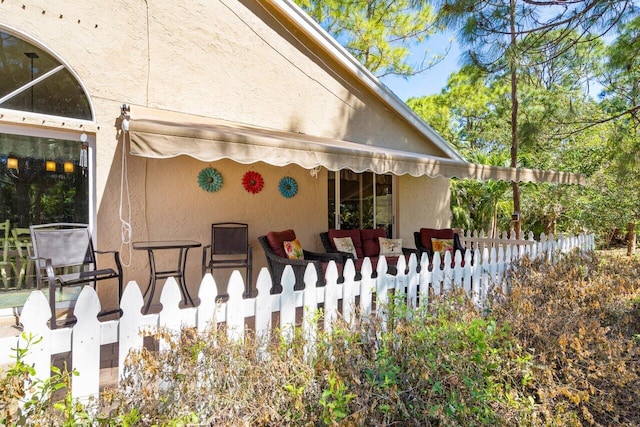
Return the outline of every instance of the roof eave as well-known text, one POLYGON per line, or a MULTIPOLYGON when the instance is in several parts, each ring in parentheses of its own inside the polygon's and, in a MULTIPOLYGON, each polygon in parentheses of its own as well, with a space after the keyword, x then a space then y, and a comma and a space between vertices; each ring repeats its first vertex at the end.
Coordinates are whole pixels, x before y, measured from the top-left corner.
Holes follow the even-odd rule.
POLYGON ((418 131, 431 141, 446 154, 455 160, 468 163, 468 161, 422 119, 403 101, 396 95, 355 58, 316 22, 291 0, 265 0, 278 7, 287 17, 311 37, 331 56, 340 63, 351 73, 362 81, 362 83, 399 114, 418 131))

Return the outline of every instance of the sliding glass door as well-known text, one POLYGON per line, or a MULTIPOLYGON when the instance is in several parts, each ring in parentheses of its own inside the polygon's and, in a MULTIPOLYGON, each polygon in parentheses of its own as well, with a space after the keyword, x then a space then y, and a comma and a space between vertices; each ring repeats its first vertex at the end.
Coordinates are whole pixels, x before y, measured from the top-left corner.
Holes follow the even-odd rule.
POLYGON ((393 176, 389 174, 377 175, 371 172, 356 173, 349 170, 343 170, 339 172, 328 171, 329 208, 328 223, 329 228, 349 229, 364 228, 386 228, 388 236, 393 236, 394 210, 393 195, 393 176))

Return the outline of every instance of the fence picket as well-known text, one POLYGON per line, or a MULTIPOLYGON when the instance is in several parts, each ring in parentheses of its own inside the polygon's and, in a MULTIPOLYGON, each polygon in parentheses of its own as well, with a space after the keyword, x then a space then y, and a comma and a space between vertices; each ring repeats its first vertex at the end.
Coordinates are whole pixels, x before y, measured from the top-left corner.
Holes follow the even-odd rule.
POLYGON ((100 302, 97 294, 91 286, 84 286, 78 298, 74 311, 77 322, 73 329, 72 340, 72 354, 80 356, 72 359, 73 369, 86 374, 72 377, 72 397, 84 399, 99 392, 100 357, 100 345, 101 327, 97 317, 100 310, 100 302))
MULTIPOLYGON (((51 331, 46 323, 51 317, 51 311, 48 301, 43 292, 33 291, 28 297, 21 314, 20 319, 25 332, 40 340, 38 343, 31 346, 24 360, 26 364, 32 365, 35 371, 34 378, 41 380, 49 379, 51 362, 52 346, 51 331)), ((14 348, 25 348, 25 341, 21 339, 14 348)))
POLYGON ((268 272, 265 268, 260 271, 256 284, 257 294, 255 301, 255 332, 261 351, 265 351, 270 338, 272 323, 272 308, 270 291, 271 285, 271 280, 268 272))
POLYGON ((215 324, 217 304, 217 299, 218 295, 216 282, 211 273, 207 272, 204 276, 200 286, 198 294, 199 304, 197 313, 196 326, 201 331, 215 324))
POLYGON ((231 275, 229 280, 227 289, 228 299, 225 304, 227 311, 226 315, 227 335, 230 340, 241 342, 244 338, 245 330, 245 321, 244 310, 232 309, 230 307, 243 307, 243 293, 245 286, 243 278, 239 270, 234 270, 231 275))
POLYGON ((359 285, 360 303, 360 310, 361 318, 366 319, 372 314, 373 308, 373 295, 376 290, 374 280, 372 277, 372 266, 369 258, 365 258, 361 267, 361 272, 362 278, 359 285))
MULTIPOLYGON (((293 329, 295 324, 296 298, 294 291, 295 277, 293 270, 290 266, 286 266, 281 279, 282 291, 280 298, 280 329, 285 341, 290 342, 293 338, 293 329)), ((313 267, 310 263, 305 274, 305 279, 308 279, 309 275, 309 267, 313 267)), ((308 284, 305 281, 305 286, 308 284)), ((313 271, 312 275, 316 273, 313 271)))

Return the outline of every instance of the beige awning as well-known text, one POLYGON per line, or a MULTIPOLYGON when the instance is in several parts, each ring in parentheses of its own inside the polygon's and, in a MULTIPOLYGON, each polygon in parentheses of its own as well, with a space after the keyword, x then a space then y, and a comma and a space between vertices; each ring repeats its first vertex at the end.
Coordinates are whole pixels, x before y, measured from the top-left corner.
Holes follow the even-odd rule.
POLYGON ((379 174, 390 173, 398 175, 469 178, 481 180, 495 180, 573 184, 584 184, 584 176, 572 173, 501 167, 467 163, 462 160, 457 160, 351 142, 253 126, 245 124, 159 110, 143 109, 136 108, 131 114, 129 128, 131 154, 151 158, 170 158, 182 155, 190 156, 206 162, 228 159, 244 164, 263 162, 277 166, 295 164, 307 169, 321 166, 333 171, 349 169, 355 172, 371 171, 379 174))

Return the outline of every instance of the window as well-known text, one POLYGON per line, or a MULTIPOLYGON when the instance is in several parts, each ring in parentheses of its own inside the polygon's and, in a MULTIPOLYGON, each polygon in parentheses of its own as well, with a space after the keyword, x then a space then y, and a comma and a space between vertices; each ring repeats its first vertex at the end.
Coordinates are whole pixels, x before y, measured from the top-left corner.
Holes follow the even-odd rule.
MULTIPOLYGON (((89 172, 94 136, 85 135, 80 128, 73 130, 58 130, 33 126, 20 126, 0 122, 0 310, 22 305, 35 285, 35 275, 30 246, 29 226, 35 224, 62 222, 90 223, 93 209, 90 205, 93 192, 93 177, 89 172)), ((91 105, 82 86, 67 67, 59 60, 31 42, 0 30, 0 109, 19 111, 26 116, 35 113, 41 116, 55 116, 63 121, 74 120, 93 120, 91 105)))
POLYGON ((378 175, 371 172, 358 173, 347 170, 343 170, 338 173, 330 171, 328 175, 329 205, 329 215, 328 222, 329 228, 348 229, 385 227, 388 236, 393 236, 394 211, 393 200, 393 178, 391 174, 378 175))
POLYGON ((92 120, 92 113, 89 101, 82 86, 65 66, 51 55, 31 43, 0 30, 0 108, 31 112, 79 119, 92 120))

